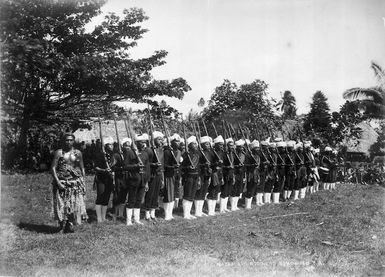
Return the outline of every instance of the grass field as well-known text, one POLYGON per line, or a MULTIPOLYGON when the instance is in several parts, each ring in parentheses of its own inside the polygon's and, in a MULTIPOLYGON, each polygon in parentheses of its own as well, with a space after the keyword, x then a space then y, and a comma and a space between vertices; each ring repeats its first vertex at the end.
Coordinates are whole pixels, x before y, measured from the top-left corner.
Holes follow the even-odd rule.
POLYGON ((88 177, 87 205, 90 216, 90 223, 79 226, 74 234, 56 233, 56 224, 50 217, 51 203, 50 176, 46 174, 30 175, 3 175, 1 179, 2 189, 1 206, 0 275, 25 276, 168 276, 303 276, 385 276, 385 188, 378 186, 367 186, 340 184, 335 192, 321 191, 297 202, 264 206, 247 211, 243 210, 218 216, 188 221, 181 219, 182 210, 176 211, 176 219, 170 223, 160 220, 156 223, 147 223, 143 226, 125 226, 124 222, 96 224, 93 208, 94 193, 91 189, 92 177, 88 177), (281 217, 292 213, 303 213, 296 215, 281 217))

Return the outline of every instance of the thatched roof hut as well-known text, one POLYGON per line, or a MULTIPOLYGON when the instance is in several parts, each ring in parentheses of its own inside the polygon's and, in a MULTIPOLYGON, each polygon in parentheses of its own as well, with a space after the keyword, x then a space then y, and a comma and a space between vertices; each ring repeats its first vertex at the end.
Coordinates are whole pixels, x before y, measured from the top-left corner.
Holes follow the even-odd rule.
POLYGON ((366 155, 364 156, 369 156, 369 148, 377 141, 378 135, 376 131, 371 127, 369 123, 365 122, 362 122, 356 125, 361 130, 360 134, 360 138, 355 140, 350 139, 345 142, 347 146, 347 152, 350 153, 360 153, 366 155))

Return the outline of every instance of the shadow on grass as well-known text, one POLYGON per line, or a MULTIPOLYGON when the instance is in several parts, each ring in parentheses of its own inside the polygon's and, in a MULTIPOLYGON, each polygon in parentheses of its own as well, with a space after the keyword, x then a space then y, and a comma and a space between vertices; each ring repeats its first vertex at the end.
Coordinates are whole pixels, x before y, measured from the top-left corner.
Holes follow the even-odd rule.
POLYGON ((61 230, 60 229, 58 226, 47 225, 43 224, 39 224, 25 223, 22 222, 17 225, 20 229, 21 229, 33 232, 48 234, 52 234, 57 233, 61 230))

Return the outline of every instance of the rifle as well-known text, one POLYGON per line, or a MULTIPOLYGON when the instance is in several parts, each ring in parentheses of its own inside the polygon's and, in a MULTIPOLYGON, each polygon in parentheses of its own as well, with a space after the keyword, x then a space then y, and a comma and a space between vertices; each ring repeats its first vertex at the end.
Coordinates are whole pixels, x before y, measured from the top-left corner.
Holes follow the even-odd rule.
MULTIPOLYGON (((231 136, 229 137, 234 136, 235 139, 238 139, 235 136, 235 130, 233 134, 232 132, 230 123, 227 123, 228 134, 231 136)), ((243 164, 240 159, 236 151, 233 152, 235 157, 237 160, 239 166, 243 166, 243 164)))
POLYGON ((99 132, 101 143, 101 150, 104 160, 104 161, 106 168, 110 174, 112 178, 113 185, 114 191, 115 189, 115 183, 114 172, 112 171, 107 159, 106 154, 104 147, 104 143, 102 131, 102 126, 100 117, 98 117, 99 123, 99 132))
POLYGON ((166 138, 171 153, 174 161, 177 166, 178 164, 178 162, 174 154, 174 153, 171 148, 171 143, 169 137, 169 135, 167 131, 165 121, 163 116, 163 112, 161 110, 161 115, 162 123, 166 138))
POLYGON ((252 153, 249 147, 249 145, 246 139, 245 135, 241 126, 239 122, 239 129, 242 135, 245 139, 246 148, 248 152, 252 158, 255 164, 258 164, 258 162, 255 157, 252 153))
POLYGON ((213 122, 212 123, 212 124, 215 134, 216 137, 218 137, 218 134, 215 126, 213 122))
MULTIPOLYGON (((221 159, 216 151, 212 146, 210 142, 210 148, 213 152, 215 156, 218 161, 221 161, 221 159)), ((205 124, 204 120, 202 118, 202 122, 205 130, 206 136, 209 136, 208 131, 205 124)), ((199 127, 199 125, 198 123, 198 129, 200 133, 199 127)))
POLYGON ((199 132, 199 137, 197 131, 195 127, 194 120, 192 123, 194 132, 196 137, 197 137, 198 143, 198 148, 204 158, 206 164, 210 165, 210 163, 203 151, 202 146, 201 148, 200 138, 200 134, 199 132))
POLYGON ((150 142, 151 148, 153 151, 153 152, 155 159, 155 164, 159 164, 160 162, 158 155, 155 149, 155 145, 153 133, 154 132, 153 129, 153 125, 150 112, 149 105, 148 106, 148 112, 150 125, 151 137, 150 142))
MULTIPOLYGON (((282 166, 286 165, 285 164, 285 161, 284 160, 280 154, 278 150, 276 151, 277 155, 277 156, 281 163, 279 164, 282 166)), ((274 133, 275 132, 271 132, 269 128, 267 128, 266 124, 265 126, 268 132, 270 137, 273 139, 275 138, 274 133)))
POLYGON ((126 121, 124 121, 125 126, 128 137, 132 140, 132 148, 136 158, 139 164, 140 170, 139 168, 139 173, 142 174, 144 172, 143 167, 144 165, 139 155, 138 149, 136 145, 134 140, 135 138, 135 136, 132 128, 131 121, 127 114, 126 115, 126 121))
POLYGON ((187 156, 191 167, 194 168, 194 166, 192 162, 191 158, 189 154, 187 142, 187 138, 185 128, 184 120, 182 118, 182 126, 183 132, 185 143, 184 145, 186 154, 187 156))
POLYGON ((228 152, 226 139, 227 137, 226 129, 225 127, 225 123, 223 119, 222 122, 222 123, 224 135, 224 141, 225 139, 224 146, 224 151, 228 160, 230 164, 230 167, 233 167, 233 163, 230 158, 228 154, 229 154, 228 152))
POLYGON ((116 123, 115 113, 113 116, 115 130, 118 146, 118 152, 120 157, 123 163, 124 159, 123 152, 121 147, 120 140, 118 132, 117 121, 116 123))

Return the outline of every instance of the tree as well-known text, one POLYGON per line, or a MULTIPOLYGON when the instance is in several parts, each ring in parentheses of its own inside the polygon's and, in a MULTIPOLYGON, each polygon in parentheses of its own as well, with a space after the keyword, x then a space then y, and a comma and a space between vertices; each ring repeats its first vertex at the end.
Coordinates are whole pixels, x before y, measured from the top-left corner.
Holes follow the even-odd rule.
POLYGON ((372 62, 371 67, 374 71, 375 75, 378 81, 378 85, 370 88, 353 88, 348 90, 343 93, 343 97, 348 100, 357 100, 360 105, 360 109, 363 110, 365 115, 370 118, 385 119, 385 70, 381 68, 378 64, 372 62))
POLYGON ((290 91, 286 90, 283 95, 282 98, 277 104, 277 105, 282 113, 283 111, 282 118, 282 119, 286 120, 287 119, 294 119, 296 115, 297 108, 296 107, 296 100, 295 98, 290 91))
POLYGON ((158 95, 164 95, 181 99, 190 88, 184 79, 178 78, 170 81, 153 79, 151 72, 153 68, 164 64, 167 52, 163 50, 156 51, 152 56, 135 60, 130 57, 129 50, 137 45, 137 41, 148 31, 139 25, 148 18, 141 9, 133 8, 124 10, 122 18, 112 13, 105 16, 104 21, 90 32, 86 32, 84 27, 92 18, 100 13, 100 8, 106 2, 102 0, 90 1, 42 0, 5 0, 0 5, 2 54, 1 61, 2 70, 1 75, 2 103, 4 111, 13 118, 20 128, 19 149, 25 152, 27 141, 27 134, 31 126, 38 123, 49 124, 53 122, 60 122, 62 112, 80 105, 90 105, 94 103, 110 103, 114 101, 127 100, 142 102, 146 99, 158 95))
MULTIPOLYGON (((273 109, 273 105, 268 98, 267 89, 268 85, 264 81, 256 80, 248 84, 244 84, 239 87, 234 83, 228 80, 224 80, 222 84, 216 88, 209 101, 207 106, 202 113, 202 117, 207 121, 215 122, 217 126, 222 126, 221 122, 223 119, 231 123, 236 126, 239 122, 253 130, 261 130, 266 128, 264 127, 269 125, 270 129, 276 130, 277 118, 274 114, 273 109)), ((211 129, 211 125, 207 127, 211 129)))
POLYGON ((328 131, 331 127, 330 122, 331 124, 331 117, 329 112, 330 110, 329 106, 327 102, 327 99, 323 92, 318 91, 313 95, 312 102, 310 105, 311 108, 309 113, 305 116, 304 125, 304 129, 307 134, 314 133, 319 133, 322 137, 322 135, 326 135, 328 131))

